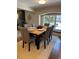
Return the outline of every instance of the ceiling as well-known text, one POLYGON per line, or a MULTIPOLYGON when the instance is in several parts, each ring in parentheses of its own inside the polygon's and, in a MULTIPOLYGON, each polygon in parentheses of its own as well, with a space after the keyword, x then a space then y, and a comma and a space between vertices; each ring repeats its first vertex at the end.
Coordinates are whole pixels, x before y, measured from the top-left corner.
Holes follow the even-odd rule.
POLYGON ((53 5, 60 3, 61 3, 61 0, 48 0, 48 2, 47 3, 42 5, 40 3, 39 5, 37 1, 39 0, 17 0, 17 8, 18 8, 31 11, 35 8, 43 7, 53 5))

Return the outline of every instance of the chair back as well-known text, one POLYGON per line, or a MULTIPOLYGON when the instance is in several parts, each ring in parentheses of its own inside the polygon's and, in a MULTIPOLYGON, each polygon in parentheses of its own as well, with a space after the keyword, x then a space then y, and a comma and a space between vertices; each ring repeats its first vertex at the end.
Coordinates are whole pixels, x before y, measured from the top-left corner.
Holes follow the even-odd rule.
POLYGON ((54 26, 51 26, 50 28, 50 32, 49 36, 51 36, 52 35, 54 26))
POLYGON ((54 26, 52 26, 51 29, 51 34, 53 32, 54 26))
POLYGON ((53 25, 52 28, 52 32, 54 28, 54 27, 53 25))
POLYGON ((45 23, 44 26, 48 26, 49 28, 49 23, 45 23))
POLYGON ((51 29, 52 28, 48 27, 45 33, 44 38, 47 39, 48 39, 50 35, 50 31, 51 29))
POLYGON ((20 27, 19 29, 21 33, 23 41, 28 42, 30 40, 29 35, 29 34, 28 30, 23 27, 20 27))

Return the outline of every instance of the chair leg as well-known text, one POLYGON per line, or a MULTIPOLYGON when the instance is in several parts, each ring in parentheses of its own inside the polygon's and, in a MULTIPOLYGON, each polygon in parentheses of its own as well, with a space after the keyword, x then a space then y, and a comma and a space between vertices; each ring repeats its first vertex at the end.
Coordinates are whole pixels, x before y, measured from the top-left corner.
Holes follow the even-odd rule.
POLYGON ((52 39, 51 34, 50 36, 50 42, 52 39))
POLYGON ((49 44, 48 38, 47 40, 47 44, 49 44))
POLYGON ((51 41, 52 39, 52 34, 51 36, 51 41))
POLYGON ((46 48, 46 41, 44 39, 44 48, 46 48))
POLYGON ((22 46, 24 49, 24 40, 23 42, 23 46, 22 46))
POLYGON ((26 45, 26 42, 25 43, 26 45))
POLYGON ((51 36, 49 36, 49 43, 51 40, 51 36))
POLYGON ((29 52, 30 50, 30 42, 29 44, 29 52))

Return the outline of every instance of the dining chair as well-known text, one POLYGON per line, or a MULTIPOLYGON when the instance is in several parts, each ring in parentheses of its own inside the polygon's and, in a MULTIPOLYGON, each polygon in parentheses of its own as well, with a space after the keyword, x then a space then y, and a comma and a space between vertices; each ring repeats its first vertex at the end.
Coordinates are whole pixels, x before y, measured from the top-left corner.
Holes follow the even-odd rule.
POLYGON ((48 35, 48 41, 47 39, 48 43, 48 45, 51 40, 52 28, 53 27, 48 27, 49 34, 48 35))
POLYGON ((42 34, 40 39, 44 41, 44 48, 46 48, 46 40, 48 45, 49 44, 49 40, 48 42, 50 33, 50 28, 48 27, 46 31, 43 35, 42 34))
POLYGON ((50 38, 52 41, 52 35, 54 27, 55 26, 52 26, 50 32, 50 38))
POLYGON ((23 42, 23 46, 22 46, 24 49, 24 44, 27 43, 28 43, 29 49, 28 49, 30 52, 30 45, 34 40, 35 42, 35 38, 34 37, 30 37, 28 30, 23 27, 20 27, 19 29, 21 33, 23 42))
POLYGON ((49 23, 45 23, 44 26, 48 26, 49 28, 49 23))

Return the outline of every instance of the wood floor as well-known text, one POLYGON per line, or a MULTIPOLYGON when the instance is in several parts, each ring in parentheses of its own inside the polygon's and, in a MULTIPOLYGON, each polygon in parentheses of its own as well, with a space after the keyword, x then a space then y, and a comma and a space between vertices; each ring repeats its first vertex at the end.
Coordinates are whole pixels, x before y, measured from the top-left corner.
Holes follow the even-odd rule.
POLYGON ((34 44, 35 43, 31 44, 31 51, 29 53, 27 46, 27 45, 26 43, 25 48, 22 48, 22 43, 19 39, 19 42, 17 44, 17 53, 18 59, 61 59, 61 55, 60 51, 61 53, 60 46, 60 39, 57 38, 59 37, 53 36, 53 38, 49 45, 45 48, 47 49, 44 49, 44 47, 41 43, 41 46, 39 50, 37 50, 34 44))
POLYGON ((61 51, 60 51, 56 54, 55 55, 52 51, 50 54, 49 59, 61 59, 61 51))
POLYGON ((61 59, 61 41, 56 40, 56 42, 54 48, 52 48, 52 50, 48 59, 61 59), (58 41, 58 42, 57 43, 57 41, 58 41))

